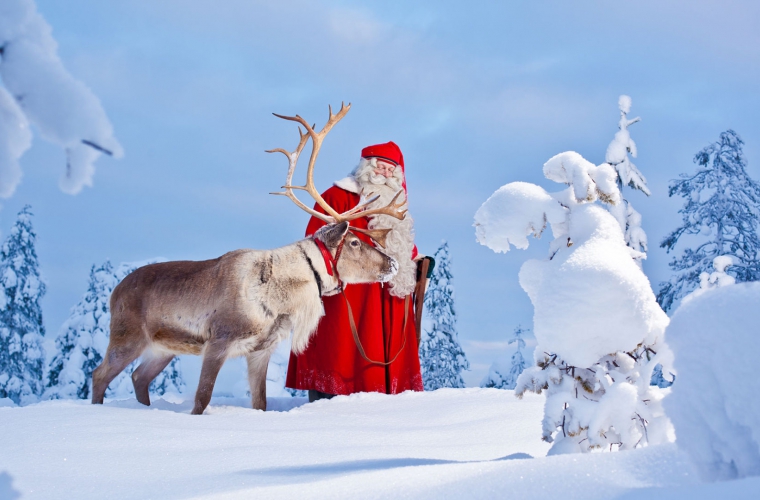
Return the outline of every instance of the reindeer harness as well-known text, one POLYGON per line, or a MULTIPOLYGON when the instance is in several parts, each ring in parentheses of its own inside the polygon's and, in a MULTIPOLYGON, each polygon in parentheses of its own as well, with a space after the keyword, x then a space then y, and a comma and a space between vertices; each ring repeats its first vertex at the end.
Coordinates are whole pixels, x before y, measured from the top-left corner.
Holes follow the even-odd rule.
POLYGON ((378 365, 387 366, 393 363, 398 357, 403 350, 406 344, 406 331, 410 301, 410 296, 406 295, 404 307, 404 319, 402 329, 402 345, 397 353, 390 361, 384 362, 372 360, 367 356, 359 337, 351 306, 345 293, 343 283, 338 272, 337 265, 339 259, 342 252, 345 241, 345 234, 337 246, 335 257, 332 256, 330 252, 322 241, 316 238, 312 238, 319 249, 323 257, 327 271, 330 276, 335 276, 338 282, 338 287, 345 300, 349 322, 353 337, 360 354, 367 362, 378 365))

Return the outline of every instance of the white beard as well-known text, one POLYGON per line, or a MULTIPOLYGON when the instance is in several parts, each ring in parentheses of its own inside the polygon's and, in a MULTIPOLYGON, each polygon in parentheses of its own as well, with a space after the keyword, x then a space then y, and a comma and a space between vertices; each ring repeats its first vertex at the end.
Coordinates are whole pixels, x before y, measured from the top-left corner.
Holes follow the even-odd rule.
MULTIPOLYGON (((387 215, 377 215, 369 217, 368 229, 387 228, 393 229, 387 235, 386 246, 382 251, 396 259, 399 265, 398 273, 389 281, 391 295, 403 298, 413 292, 416 284, 416 263, 411 259, 414 246, 414 222, 408 211, 404 219, 400 220, 387 215)), ((396 169, 393 177, 387 178, 381 175, 377 175, 373 172, 377 159, 371 159, 362 159, 358 167, 354 170, 353 175, 362 190, 361 195, 366 198, 372 193, 380 197, 368 208, 376 208, 388 205, 400 189, 401 193, 396 203, 405 201, 406 197, 402 187, 403 175, 401 168, 396 169)))

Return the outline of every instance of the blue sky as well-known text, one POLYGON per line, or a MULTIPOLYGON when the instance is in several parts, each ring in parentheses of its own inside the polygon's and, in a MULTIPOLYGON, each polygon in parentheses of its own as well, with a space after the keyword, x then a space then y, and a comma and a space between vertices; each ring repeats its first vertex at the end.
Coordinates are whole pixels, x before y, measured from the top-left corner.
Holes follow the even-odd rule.
POLYGON ((171 259, 206 259, 240 247, 271 248, 300 239, 308 217, 285 198, 267 195, 285 181, 285 159, 263 151, 275 147, 293 148, 298 141, 294 126, 273 117, 270 113, 299 114, 319 125, 325 121, 328 104, 352 103, 352 110, 327 138, 315 171, 318 188, 324 189, 355 166, 362 146, 392 140, 400 145, 406 158, 411 211, 416 221, 418 246, 423 253, 433 253, 443 238, 451 244, 460 336, 474 366, 468 382, 477 382, 516 324, 530 325, 533 307, 517 282, 518 267, 528 258, 542 258, 549 241, 532 241, 530 250, 497 255, 476 243, 471 219, 482 202, 501 185, 518 180, 538 183, 552 192, 562 188, 541 176, 542 163, 560 151, 575 150, 594 163, 601 163, 618 122, 617 97, 623 93, 633 97, 632 115, 643 119, 629 130, 640 151, 635 163, 648 179, 652 197, 628 193, 650 239, 650 252, 643 268, 654 285, 668 277, 668 257, 657 244, 679 221, 680 199, 667 198, 667 181, 693 169, 692 156, 730 127, 744 138, 750 174, 760 180, 759 78, 760 74, 760 4, 752 1, 508 2, 190 1, 37 0, 38 9, 52 27, 64 65, 99 96, 126 154, 122 160, 100 159, 93 186, 74 197, 61 193, 56 186, 65 164, 64 152, 38 138, 22 160, 24 179, 13 197, 3 202, 0 229, 5 235, 23 204, 32 204, 39 238, 38 252, 49 290, 43 304, 48 334, 54 334, 86 289, 89 266, 110 259, 115 263, 159 256, 171 259))

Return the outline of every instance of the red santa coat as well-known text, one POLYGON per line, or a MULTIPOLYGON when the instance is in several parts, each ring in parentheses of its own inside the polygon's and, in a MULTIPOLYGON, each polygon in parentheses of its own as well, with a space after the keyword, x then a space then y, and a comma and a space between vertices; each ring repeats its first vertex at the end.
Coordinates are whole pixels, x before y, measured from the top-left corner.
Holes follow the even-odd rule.
MULTIPOLYGON (((387 366, 369 363, 361 355, 355 343, 350 327, 345 300, 341 294, 323 298, 325 313, 306 350, 298 356, 291 353, 286 383, 287 387, 305 390, 316 390, 327 394, 346 395, 357 392, 378 392, 394 394, 409 390, 423 391, 423 387, 418 354, 418 348, 412 301, 410 300, 406 328, 403 332, 405 299, 390 295, 388 284, 346 284, 345 293, 353 311, 360 340, 369 360, 388 362, 400 351, 406 336, 406 344, 394 362, 387 366)), ((340 214, 356 206, 360 198, 358 194, 333 186, 321 195, 325 201, 340 214)), ((312 216, 305 234, 310 236, 326 223, 312 216)), ((353 227, 368 229, 367 217, 350 222, 353 227)), ((372 245, 371 239, 357 232, 358 237, 372 245)), ((325 213, 321 207, 315 205, 315 210, 325 213)))

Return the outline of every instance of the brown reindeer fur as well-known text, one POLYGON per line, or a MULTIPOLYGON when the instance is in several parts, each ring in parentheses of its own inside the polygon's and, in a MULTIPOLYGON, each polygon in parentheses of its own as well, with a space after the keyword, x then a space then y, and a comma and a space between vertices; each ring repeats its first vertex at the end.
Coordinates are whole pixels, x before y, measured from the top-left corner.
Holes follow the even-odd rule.
MULTIPOLYGON (((314 241, 307 239, 275 250, 237 250, 208 261, 178 261, 147 265, 132 272, 114 290, 111 297, 111 327, 110 342, 102 363, 93 373, 93 405, 102 403, 108 384, 129 364, 142 355, 143 360, 132 376, 136 397, 143 404, 150 405, 148 386, 177 354, 194 354, 203 356, 201 373, 192 414, 201 414, 209 403, 217 375, 227 358, 246 355, 253 408, 266 410, 266 370, 273 349, 293 331, 292 350, 297 353, 303 352, 324 311, 320 296, 338 292, 339 284, 335 276, 329 276, 324 260, 314 241)), ((334 256, 339 240, 346 239, 337 265, 343 283, 364 283, 389 280, 398 269, 395 260, 360 240, 348 231, 348 223, 324 226, 314 237, 322 240, 334 256)))

